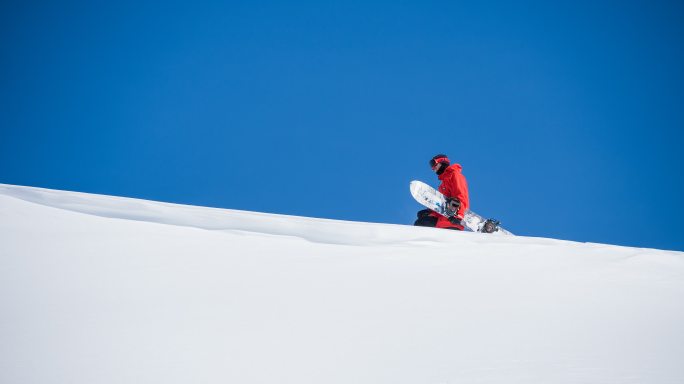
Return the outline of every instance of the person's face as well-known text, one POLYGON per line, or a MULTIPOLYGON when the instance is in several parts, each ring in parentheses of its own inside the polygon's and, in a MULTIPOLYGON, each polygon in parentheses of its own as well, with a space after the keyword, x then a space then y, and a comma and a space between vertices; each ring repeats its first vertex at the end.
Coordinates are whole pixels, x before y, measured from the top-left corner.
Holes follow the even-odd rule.
POLYGON ((436 174, 439 171, 442 165, 441 161, 440 163, 436 163, 433 167, 432 165, 432 169, 436 174))

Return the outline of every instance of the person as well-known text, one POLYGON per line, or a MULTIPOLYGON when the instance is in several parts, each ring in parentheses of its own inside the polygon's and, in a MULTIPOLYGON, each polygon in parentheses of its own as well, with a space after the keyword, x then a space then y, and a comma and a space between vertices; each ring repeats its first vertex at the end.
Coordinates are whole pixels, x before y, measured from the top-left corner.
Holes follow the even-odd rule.
POLYGON ((447 199, 447 206, 455 212, 454 217, 448 218, 429 209, 425 209, 418 212, 418 217, 414 225, 419 226, 424 226, 458 230, 464 230, 463 220, 466 212, 469 206, 469 202, 467 182, 465 177, 462 173, 462 167, 459 163, 451 165, 447 156, 443 154, 438 154, 432 158, 429 162, 432 169, 436 174, 441 183, 438 189, 447 199))

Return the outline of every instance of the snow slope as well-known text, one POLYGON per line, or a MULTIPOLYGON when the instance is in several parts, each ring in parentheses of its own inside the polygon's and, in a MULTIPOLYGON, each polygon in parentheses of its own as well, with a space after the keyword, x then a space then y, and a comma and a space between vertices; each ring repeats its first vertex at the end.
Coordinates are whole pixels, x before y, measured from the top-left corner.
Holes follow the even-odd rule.
POLYGON ((684 383, 684 253, 521 237, 502 237, 407 226, 338 221, 189 206, 0 184, 0 383, 528 383, 684 383))

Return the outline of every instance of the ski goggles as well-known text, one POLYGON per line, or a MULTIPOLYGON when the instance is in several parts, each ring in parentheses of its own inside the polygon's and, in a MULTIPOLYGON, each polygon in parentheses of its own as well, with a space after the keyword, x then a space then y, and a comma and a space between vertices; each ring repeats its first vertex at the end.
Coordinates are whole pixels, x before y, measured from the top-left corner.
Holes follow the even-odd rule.
POLYGON ((449 162, 449 159, 446 157, 439 157, 435 159, 431 159, 429 162, 431 168, 434 168, 438 163, 443 162, 449 162))

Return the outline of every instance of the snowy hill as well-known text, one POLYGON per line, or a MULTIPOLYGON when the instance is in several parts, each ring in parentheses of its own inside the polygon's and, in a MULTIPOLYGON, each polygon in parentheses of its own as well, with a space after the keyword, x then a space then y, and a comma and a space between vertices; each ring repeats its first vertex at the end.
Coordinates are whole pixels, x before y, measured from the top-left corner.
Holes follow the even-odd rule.
POLYGON ((0 184, 0 383, 518 383, 684 383, 684 253, 521 237, 502 237, 405 226, 338 221, 189 206, 0 184))

